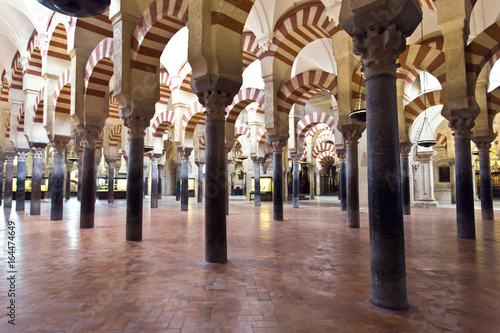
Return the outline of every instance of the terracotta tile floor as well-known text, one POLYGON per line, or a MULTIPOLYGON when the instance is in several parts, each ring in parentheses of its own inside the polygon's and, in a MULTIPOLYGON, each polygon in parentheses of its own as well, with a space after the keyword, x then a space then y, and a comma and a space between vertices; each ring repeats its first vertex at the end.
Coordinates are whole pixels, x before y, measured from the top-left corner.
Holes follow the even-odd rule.
POLYGON ((302 202, 298 210, 285 203, 285 222, 272 222, 272 203, 264 203, 260 209, 243 202, 232 202, 228 219, 228 251, 230 261, 225 265, 204 263, 204 205, 190 201, 190 212, 180 212, 179 203, 164 197, 158 209, 150 210, 146 199, 144 215, 144 240, 140 242, 125 242, 125 201, 119 201, 112 205, 102 202, 96 205, 96 228, 79 230, 79 204, 74 198, 65 203, 65 221, 49 222, 50 202, 42 203, 42 216, 37 217, 1 210, 0 233, 2 276, 6 276, 7 236, 5 220, 16 221, 17 309, 16 327, 7 324, 6 314, 8 281, 3 277, 0 284, 0 332, 270 332, 443 332, 450 331, 473 332, 500 332, 500 227, 497 222, 482 222, 476 209, 477 241, 457 240, 453 209, 443 208, 435 210, 413 209, 413 216, 405 218, 408 296, 411 305, 408 312, 383 311, 370 305, 368 214, 366 208, 362 209, 360 230, 345 228, 346 213, 340 211, 338 203, 327 201, 302 202))

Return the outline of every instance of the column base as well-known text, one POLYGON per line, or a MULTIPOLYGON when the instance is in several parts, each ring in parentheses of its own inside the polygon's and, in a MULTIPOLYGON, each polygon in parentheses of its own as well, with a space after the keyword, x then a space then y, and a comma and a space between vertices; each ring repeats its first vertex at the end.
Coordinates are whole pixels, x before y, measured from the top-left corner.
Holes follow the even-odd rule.
POLYGON ((437 201, 433 200, 421 200, 414 202, 412 207, 416 208, 420 208, 435 209, 439 207, 439 203, 437 201))

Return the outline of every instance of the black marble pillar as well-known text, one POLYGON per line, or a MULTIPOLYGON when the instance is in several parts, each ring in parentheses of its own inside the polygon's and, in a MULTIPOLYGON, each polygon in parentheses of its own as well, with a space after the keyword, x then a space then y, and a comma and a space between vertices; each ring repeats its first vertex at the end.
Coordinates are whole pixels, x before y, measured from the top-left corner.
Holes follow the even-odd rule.
POLYGON ((395 63, 390 74, 367 75, 366 82, 368 169, 369 204, 370 246, 371 270, 371 301, 374 305, 388 309, 399 310, 408 308, 406 284, 404 233, 402 205, 398 126, 396 84, 396 68, 395 63))
POLYGON ((164 167, 164 165, 162 164, 158 164, 158 199, 162 199, 162 189, 163 175, 162 171, 164 167))
POLYGON ((114 203, 114 180, 115 172, 114 168, 116 160, 108 160, 108 193, 107 197, 109 205, 114 203))
POLYGON ((489 151, 491 146, 491 142, 487 141, 481 142, 476 142, 476 145, 479 151, 480 169, 480 190, 481 202, 482 220, 494 220, 493 200, 492 189, 491 171, 489 151))
POLYGON ((25 188, 26 172, 26 159, 30 151, 26 149, 21 151, 21 150, 17 152, 17 156, 18 160, 17 165, 17 178, 16 201, 16 211, 25 211, 25 204, 26 192, 25 188))
POLYGON ((359 196, 358 147, 358 141, 361 137, 364 127, 363 125, 347 125, 342 127, 342 132, 346 141, 346 192, 347 214, 347 226, 350 228, 360 228, 359 196))
POLYGON ((189 199, 188 192, 188 186, 189 166, 188 161, 182 161, 181 172, 181 211, 188 211, 188 203, 189 199))
POLYGON ((400 143, 400 154, 401 176, 401 190, 402 194, 403 214, 406 215, 411 215, 411 205, 410 176, 409 157, 408 157, 412 147, 411 143, 400 143))
POLYGON ((176 201, 180 201, 181 199, 181 165, 180 163, 176 163, 175 168, 176 166, 176 201))
POLYGON ((81 201, 81 197, 82 183, 82 168, 80 160, 78 163, 78 176, 77 193, 77 200, 80 201, 81 201))
POLYGON ((341 211, 347 211, 347 186, 346 181, 347 183, 346 164, 345 162, 346 158, 346 154, 344 153, 339 153, 339 158, 342 157, 340 160, 339 173, 339 189, 340 203, 341 211))
POLYGON ((142 137, 138 134, 134 136, 130 135, 128 166, 127 189, 127 204, 126 227, 126 240, 131 241, 138 241, 142 240, 142 229, 143 197, 143 183, 144 151, 144 135, 142 132, 142 137))
POLYGON ((3 184, 4 172, 4 168, 5 160, 3 156, 1 157, 0 158, 0 206, 2 205, 3 197, 3 184))
POLYGON ((50 220, 54 221, 63 220, 63 211, 64 189, 64 171, 65 167, 64 158, 64 153, 58 154, 54 153, 53 160, 52 184, 51 199, 51 209, 50 220))
POLYGON ((198 191, 197 202, 203 202, 203 169, 204 163, 200 162, 196 162, 196 164, 198 168, 198 191))
POLYGON ((10 153, 6 155, 6 161, 5 184, 4 207, 6 209, 11 209, 12 207, 12 199, 13 191, 12 187, 13 181, 13 171, 14 169, 13 164, 16 156, 15 153, 10 153))
POLYGON ((45 146, 32 147, 33 158, 32 161, 33 162, 32 169, 32 177, 31 196, 30 215, 40 215, 41 211, 41 185, 42 175, 43 157, 45 150, 45 146))
POLYGON ((450 121, 450 128, 454 131, 455 145, 455 159, 456 163, 455 167, 456 187, 456 200, 457 222, 457 237, 467 239, 475 239, 474 195, 471 153, 470 143, 471 135, 471 129, 474 125, 474 120, 471 118, 457 119, 450 121))
POLYGON ((51 198, 52 196, 53 178, 53 169, 51 173, 50 171, 48 177, 47 183, 48 181, 47 190, 47 198, 51 198))
POLYGON ((66 169, 65 188, 65 200, 70 200, 70 196, 71 174, 71 165, 67 164, 66 165, 66 169))
POLYGON ((225 194, 226 192, 225 205, 226 215, 229 215, 229 197, 230 193, 229 178, 229 167, 230 161, 228 161, 228 153, 229 153, 226 149, 225 160, 225 194))
POLYGON ((153 208, 158 208, 158 161, 155 157, 151 157, 151 198, 150 207, 153 208))
POLYGON ((292 157, 293 165, 293 208, 299 208, 299 176, 300 172, 299 167, 300 167, 299 160, 295 161, 296 157, 292 157))
POLYGON ((254 206, 261 206, 261 200, 260 181, 260 162, 254 162, 254 206))
POLYGON ((96 150, 95 147, 90 146, 83 149, 82 166, 82 183, 85 184, 82 188, 81 195, 80 224, 80 228, 93 228, 94 226, 95 203, 96 199, 96 171, 95 154, 96 150))
POLYGON ((274 180, 273 185, 273 219, 276 221, 283 221, 284 218, 283 213, 283 166, 282 155, 284 144, 284 142, 280 141, 273 141, 271 142, 273 149, 274 165, 273 176, 274 180))

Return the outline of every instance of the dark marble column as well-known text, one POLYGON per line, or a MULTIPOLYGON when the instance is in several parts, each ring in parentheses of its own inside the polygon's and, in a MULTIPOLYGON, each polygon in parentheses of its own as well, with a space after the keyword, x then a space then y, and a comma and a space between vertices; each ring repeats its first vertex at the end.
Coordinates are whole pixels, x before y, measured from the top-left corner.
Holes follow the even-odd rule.
POLYGON ((5 156, 3 152, 0 152, 0 206, 2 205, 3 197, 3 184, 4 172, 5 156))
MULTIPOLYGON (((395 310, 399 310, 408 308, 406 279, 404 233, 401 186, 396 81, 396 61, 401 51, 405 49, 405 38, 411 31, 405 32, 394 23, 379 30, 370 30, 366 35, 354 37, 354 52, 361 56, 365 77, 366 90, 368 165, 369 212, 371 273, 371 301, 375 306, 395 310)), ((411 18, 420 22, 421 18, 417 15, 411 18)))
POLYGON ((163 171, 164 166, 162 163, 158 163, 158 199, 162 199, 162 191, 163 175, 162 171, 163 171))
POLYGON ((78 176, 77 193, 77 200, 80 201, 81 201, 81 197, 82 181, 82 165, 81 158, 77 163, 78 172, 78 176))
POLYGON ((492 189, 491 171, 489 151, 491 147, 491 141, 487 140, 483 141, 475 140, 475 142, 479 152, 480 168, 480 190, 481 202, 482 220, 494 220, 493 200, 492 189))
POLYGON ((151 202, 150 207, 153 208, 158 208, 158 189, 159 191, 158 184, 158 163, 161 157, 161 154, 150 154, 151 164, 151 202))
POLYGON ((17 149, 17 178, 16 201, 16 211, 25 211, 25 191, 26 169, 26 159, 29 154, 29 149, 17 149))
POLYGON ((68 137, 59 137, 54 139, 51 143, 54 150, 53 161, 52 186, 51 201, 51 209, 50 220, 54 221, 63 220, 63 211, 64 189, 64 179, 65 159, 64 152, 70 138, 68 137))
POLYGON ((299 184, 300 169, 299 171, 300 165, 300 160, 302 156, 302 152, 298 155, 292 155, 293 171, 293 208, 299 208, 299 189, 300 183, 299 184))
POLYGON ((451 198, 451 202, 452 204, 456 204, 456 193, 455 186, 456 182, 455 163, 455 159, 450 159, 448 162, 448 163, 450 170, 450 186, 451 198))
POLYGON ((340 161, 339 172, 339 191, 340 203, 341 211, 347 211, 347 186, 346 181, 347 183, 346 166, 346 153, 344 152, 338 152, 338 156, 340 161))
POLYGON ((181 159, 181 211, 188 211, 189 195, 188 189, 189 167, 189 158, 191 153, 193 149, 192 147, 177 147, 177 151, 181 159))
POLYGON ((182 163, 174 163, 176 170, 176 201, 180 201, 181 199, 181 173, 182 163))
POLYGON ((66 162, 66 171, 65 190, 65 200, 70 200, 71 192, 71 173, 73 165, 73 164, 75 161, 75 159, 70 159, 68 158, 66 162))
POLYGON ((273 219, 276 221, 284 221, 283 210, 283 162, 282 157, 283 149, 287 141, 274 140, 276 141, 271 141, 273 152, 274 161, 273 180, 273 219))
POLYGON ((114 203, 114 184, 115 168, 116 158, 107 158, 106 161, 108 165, 108 194, 107 196, 109 205, 114 203))
POLYGON ((43 159, 46 148, 46 143, 33 143, 32 146, 32 163, 33 161, 32 170, 32 177, 31 196, 30 215, 40 215, 41 211, 41 189, 42 171, 43 159))
POLYGON ((12 207, 12 197, 13 193, 12 189, 13 179, 13 172, 14 166, 13 168, 14 161, 16 157, 16 153, 14 152, 6 152, 5 155, 6 161, 5 184, 4 207, 6 209, 11 209, 12 207))
POLYGON ((49 173, 47 181, 47 197, 49 200, 52 196, 53 178, 53 170, 51 166, 49 169, 50 170, 49 173))
POLYGON ((359 195, 358 159, 358 142, 361 137, 365 127, 364 125, 356 125, 345 125, 340 127, 341 130, 346 142, 346 192, 347 214, 347 226, 350 228, 360 228, 359 195))
POLYGON ((144 153, 144 147, 145 129, 149 126, 149 122, 144 118, 127 118, 126 122, 129 132, 130 139, 129 144, 128 164, 127 189, 126 238, 127 241, 138 241, 142 240, 143 204, 143 193, 144 153))
POLYGON ((260 181, 260 168, 263 162, 264 158, 256 156, 252 156, 252 160, 254 164, 254 206, 261 206, 261 200, 260 181))
MULTIPOLYGON (((206 168, 205 191, 205 258, 208 262, 217 263, 223 263, 227 261, 227 252, 226 209, 224 203, 226 199, 225 158, 225 137, 223 134, 225 131, 225 107, 232 102, 234 95, 239 89, 239 84, 235 83, 234 93, 221 92, 216 90, 202 91, 198 93, 198 97, 201 103, 205 106, 206 126, 206 168)), ((197 87, 198 83, 192 84, 192 87, 197 87)), ((231 85, 229 80, 227 84, 231 85)))
POLYGON ((82 160, 82 182, 85 186, 82 186, 81 197, 80 222, 80 228, 94 228, 94 219, 96 195, 96 162, 95 160, 96 156, 95 139, 98 137, 92 132, 82 132, 82 142, 84 146, 82 160))
POLYGON ((315 165, 311 163, 309 163, 308 166, 308 172, 310 188, 310 198, 312 201, 315 197, 315 165))
POLYGON ((455 140, 456 182, 456 199, 457 221, 457 237, 467 239, 475 239, 474 197, 471 152, 470 144, 471 138, 471 130, 474 126, 474 120, 470 118, 451 119, 449 126, 453 130, 455 140))
POLYGON ((402 194, 403 214, 406 215, 411 215, 411 197, 410 184, 409 155, 412 148, 412 144, 408 142, 400 143, 400 153, 401 175, 401 190, 402 194))
POLYGON ((197 202, 203 202, 203 168, 205 163, 203 162, 196 162, 196 164, 198 168, 198 191, 197 202))

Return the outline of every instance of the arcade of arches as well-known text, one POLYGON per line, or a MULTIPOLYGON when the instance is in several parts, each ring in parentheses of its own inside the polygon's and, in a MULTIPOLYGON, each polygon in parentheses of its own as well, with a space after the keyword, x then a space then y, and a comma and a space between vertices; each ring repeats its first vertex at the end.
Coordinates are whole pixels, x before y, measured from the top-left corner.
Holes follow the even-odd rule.
POLYGON ((499 329, 500 270, 498 264, 500 233, 495 229, 494 198, 500 195, 500 173, 498 143, 500 98, 500 9, 496 0, 315 0, 305 1, 277 0, 112 0, 109 10, 97 17, 75 18, 52 12, 32 0, 0 1, 0 80, 0 202, 5 213, 0 236, 7 257, 9 232, 15 234, 16 297, 7 299, 8 281, 0 282, 3 304, 16 301, 15 327, 7 314, 0 314, 2 332, 72 331, 259 332, 433 332, 444 331, 495 332, 499 329), (349 117, 354 109, 367 119, 349 117), (424 140, 436 145, 417 145, 424 140))

